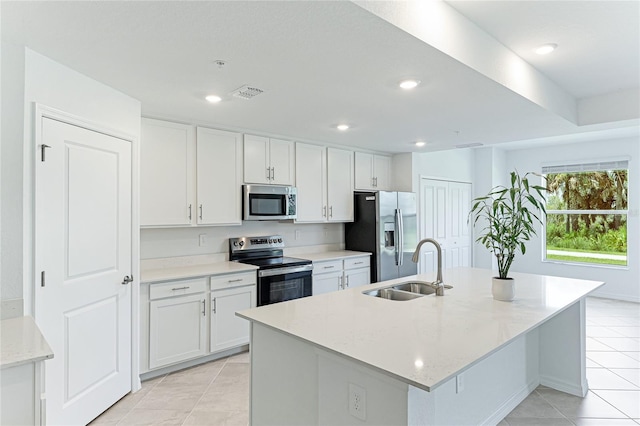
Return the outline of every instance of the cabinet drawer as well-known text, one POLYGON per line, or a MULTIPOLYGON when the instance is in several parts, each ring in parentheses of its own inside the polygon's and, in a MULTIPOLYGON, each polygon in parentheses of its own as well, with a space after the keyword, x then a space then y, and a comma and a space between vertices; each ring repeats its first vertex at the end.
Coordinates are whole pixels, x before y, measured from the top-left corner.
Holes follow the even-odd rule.
POLYGON ((202 277, 200 278, 186 280, 174 281, 162 283, 151 283, 149 291, 149 296, 151 300, 174 296, 192 294, 206 291, 207 277, 202 277))
POLYGON ((342 260, 332 260, 334 261, 313 262, 313 274, 315 275, 329 272, 342 271, 342 260))
POLYGON ((217 276, 213 276, 210 278, 211 286, 211 290, 222 289, 226 288, 243 286, 247 285, 256 284, 257 280, 256 271, 250 272, 234 274, 229 274, 217 276))
POLYGON ((344 269, 347 269, 362 268, 370 266, 370 255, 365 257, 348 258, 344 260, 344 269))

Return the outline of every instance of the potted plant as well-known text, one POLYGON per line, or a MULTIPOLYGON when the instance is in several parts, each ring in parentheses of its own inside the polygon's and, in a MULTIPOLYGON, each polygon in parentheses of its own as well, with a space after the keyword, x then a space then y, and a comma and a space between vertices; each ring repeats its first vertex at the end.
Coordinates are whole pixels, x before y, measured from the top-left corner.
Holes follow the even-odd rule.
POLYGON ((493 278, 492 291, 494 299, 508 301, 513 300, 515 292, 514 280, 507 275, 518 250, 523 254, 527 251, 525 243, 537 234, 534 226, 535 222, 542 224, 542 214, 546 213, 544 192, 547 188, 529 183, 529 175, 534 173, 528 173, 521 177, 516 171, 510 173, 510 187, 496 186, 486 195, 474 199, 472 208, 469 214, 469 220, 473 219, 474 226, 480 221, 482 228, 476 241, 482 244, 496 256, 499 276, 493 278))

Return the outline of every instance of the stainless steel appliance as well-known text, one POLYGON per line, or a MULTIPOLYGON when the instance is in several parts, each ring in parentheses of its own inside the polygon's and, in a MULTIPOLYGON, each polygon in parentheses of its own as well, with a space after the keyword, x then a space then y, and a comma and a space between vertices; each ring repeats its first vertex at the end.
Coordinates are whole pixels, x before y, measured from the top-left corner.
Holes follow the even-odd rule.
POLYGON ((247 221, 262 220, 288 220, 297 218, 296 210, 297 190, 295 187, 287 186, 265 185, 243 185, 243 220, 247 221))
POLYGON ((229 260, 258 266, 257 295, 257 305, 260 306, 308 296, 312 295, 312 270, 313 266, 311 260, 287 257, 283 256, 284 243, 282 236, 274 236, 229 238, 229 260))
POLYGON ((417 274, 417 265, 411 260, 417 241, 417 221, 416 198, 415 193, 377 191, 379 192, 354 192, 354 222, 345 224, 345 249, 368 252, 372 252, 371 263, 371 283, 417 274))

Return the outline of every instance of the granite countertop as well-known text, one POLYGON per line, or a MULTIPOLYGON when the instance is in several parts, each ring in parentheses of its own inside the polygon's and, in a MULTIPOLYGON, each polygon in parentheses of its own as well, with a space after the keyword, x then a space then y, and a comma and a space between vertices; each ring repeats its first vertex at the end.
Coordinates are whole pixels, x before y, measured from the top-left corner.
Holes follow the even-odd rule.
POLYGON ((335 251, 312 253, 306 253, 296 254, 295 257, 297 257, 313 261, 319 261, 336 260, 344 258, 355 257, 370 256, 372 253, 346 250, 338 250, 340 251, 335 251))
POLYGON ((53 358, 54 355, 52 350, 44 338, 32 317, 28 316, 12 318, 0 321, 0 369, 9 368, 53 358))
POLYGON ((445 291, 445 296, 431 295, 407 301, 392 301, 366 295, 362 292, 413 279, 433 281, 433 274, 418 275, 360 287, 240 311, 237 315, 280 331, 318 347, 349 358, 417 387, 429 391, 488 356, 514 339, 533 329, 604 284, 600 282, 538 275, 511 273, 516 281, 516 299, 510 303, 493 300, 491 293, 491 277, 496 274, 490 270, 470 268, 457 268, 443 271, 444 282, 454 287, 445 291))
POLYGON ((191 265, 186 265, 162 268, 146 269, 141 270, 141 283, 153 282, 176 279, 181 279, 205 276, 219 275, 232 273, 249 272, 257 270, 257 266, 234 262, 225 261, 212 263, 191 265))

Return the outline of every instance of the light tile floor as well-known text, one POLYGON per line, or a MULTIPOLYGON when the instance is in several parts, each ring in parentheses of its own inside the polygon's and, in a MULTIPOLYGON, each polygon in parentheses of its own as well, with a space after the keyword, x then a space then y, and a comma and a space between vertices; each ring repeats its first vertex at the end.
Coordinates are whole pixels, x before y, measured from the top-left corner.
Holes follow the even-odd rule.
MULTIPOLYGON (((599 426, 640 425, 640 304, 595 298, 588 298, 587 303, 587 374, 590 390, 585 398, 580 398, 540 386, 506 417, 499 425, 562 425, 599 426)), ((248 425, 249 387, 249 359, 248 352, 238 355, 177 372, 144 382, 140 391, 126 396, 95 420, 92 424, 111 425, 248 425)))

